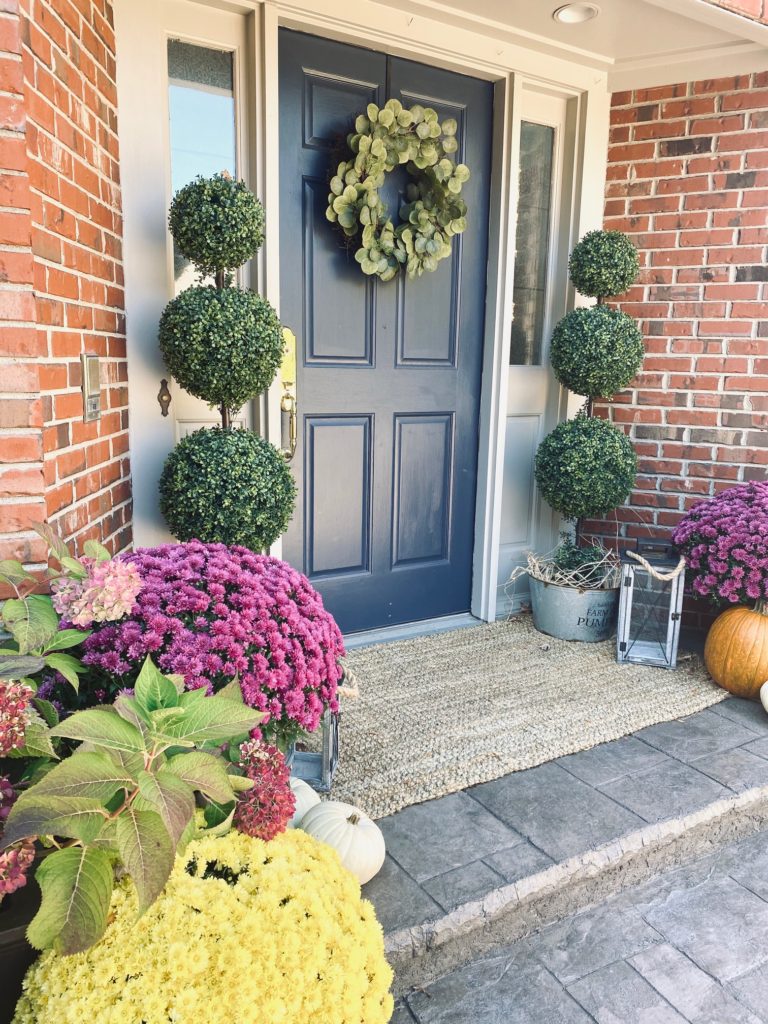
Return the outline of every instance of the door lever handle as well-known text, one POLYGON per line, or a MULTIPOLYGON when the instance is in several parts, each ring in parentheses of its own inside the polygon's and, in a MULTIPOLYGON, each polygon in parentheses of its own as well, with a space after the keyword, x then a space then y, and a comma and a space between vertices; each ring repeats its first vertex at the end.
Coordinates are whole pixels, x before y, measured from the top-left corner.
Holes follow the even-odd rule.
POLYGON ((280 372, 282 391, 280 404, 281 416, 281 439, 282 453, 288 462, 294 457, 297 445, 297 426, 298 418, 296 372, 296 339, 294 333, 288 328, 283 328, 284 349, 280 372))

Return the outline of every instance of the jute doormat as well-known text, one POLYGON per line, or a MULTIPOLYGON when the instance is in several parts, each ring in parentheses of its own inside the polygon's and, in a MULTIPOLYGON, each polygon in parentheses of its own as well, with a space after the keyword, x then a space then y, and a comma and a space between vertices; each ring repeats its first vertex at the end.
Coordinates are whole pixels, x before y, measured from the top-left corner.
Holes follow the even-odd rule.
POLYGON ((616 663, 614 643, 572 643, 552 639, 536 631, 528 614, 510 620, 352 650, 346 660, 359 681, 359 698, 342 701, 341 758, 331 797, 355 803, 376 819, 394 811, 615 739, 652 724, 695 713, 724 699, 728 694, 710 681, 698 657, 681 655, 676 671, 616 663))

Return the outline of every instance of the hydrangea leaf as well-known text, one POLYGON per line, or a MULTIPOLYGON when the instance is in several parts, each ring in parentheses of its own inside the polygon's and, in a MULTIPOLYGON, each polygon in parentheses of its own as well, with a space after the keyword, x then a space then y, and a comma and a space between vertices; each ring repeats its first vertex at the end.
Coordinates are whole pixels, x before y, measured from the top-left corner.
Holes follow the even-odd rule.
POLYGON ((104 824, 106 813, 101 801, 91 798, 38 795, 36 786, 16 801, 6 821, 0 845, 5 848, 20 840, 47 835, 77 839, 85 844, 95 839, 104 824))
POLYGON ((50 738, 50 732, 43 722, 33 720, 28 723, 24 735, 24 745, 9 752, 6 756, 13 759, 42 757, 47 758, 53 758, 57 756, 50 738))
POLYGON ((91 635, 91 631, 85 631, 77 629, 67 629, 65 630, 60 630, 54 638, 46 645, 45 650, 47 654, 52 652, 65 650, 80 644, 91 635))
POLYGON ((91 847, 72 847, 51 853, 42 863, 35 874, 42 893, 41 907, 27 929, 27 938, 31 945, 40 950, 53 946, 59 953, 67 955, 83 951, 95 943, 105 932, 113 884, 113 872, 110 858, 106 851, 91 847))
POLYGON ((233 794, 231 778, 227 773, 221 758, 213 754, 200 751, 171 756, 163 767, 162 774, 170 773, 211 799, 224 803, 231 801, 233 794))
POLYGON ((159 813, 152 810, 140 810, 131 806, 117 818, 116 841, 123 864, 130 875, 136 887, 141 915, 151 905, 161 892, 173 867, 175 845, 159 813))
POLYGON ((145 752, 144 738, 138 728, 125 720, 112 708, 102 708, 92 708, 73 714, 51 730, 51 735, 82 741, 90 741, 101 747, 132 752, 145 752))
POLYGON ((154 664, 151 657, 147 656, 143 664, 135 683, 135 696, 137 703, 142 710, 150 712, 163 708, 175 708, 178 704, 178 693, 175 686, 154 664))
POLYGON ((23 679, 38 672, 43 668, 45 663, 42 657, 33 655, 7 654, 1 653, 0 658, 0 680, 14 681, 23 679))
POLYGON ((147 806, 158 813, 173 842, 175 848, 189 821, 194 816, 194 792, 191 786, 164 767, 156 775, 145 771, 140 773, 138 780, 140 793, 143 800, 140 806, 147 806))
POLYGON ((106 561, 111 559, 111 555, 108 549, 94 539, 84 541, 83 549, 84 553, 88 558, 92 558, 98 561, 106 561))
POLYGON ((191 740, 196 743, 207 742, 225 742, 235 737, 248 733, 264 720, 264 713, 256 711, 248 706, 216 694, 204 701, 198 701, 183 709, 183 714, 179 721, 164 724, 164 733, 178 740, 191 740))
POLYGON ((42 650, 58 631, 59 620, 50 598, 44 595, 31 595, 23 599, 10 599, 5 602, 2 609, 3 624, 15 641, 21 654, 42 650))
POLYGON ((62 653, 46 654, 44 661, 46 666, 61 674, 70 684, 76 692, 79 690, 79 674, 85 671, 81 662, 73 656, 62 653))
POLYGON ((102 802, 107 802, 121 789, 135 786, 136 781, 131 774, 114 764, 105 753, 95 751, 89 752, 76 751, 46 774, 34 787, 34 794, 67 797, 86 797, 102 802))

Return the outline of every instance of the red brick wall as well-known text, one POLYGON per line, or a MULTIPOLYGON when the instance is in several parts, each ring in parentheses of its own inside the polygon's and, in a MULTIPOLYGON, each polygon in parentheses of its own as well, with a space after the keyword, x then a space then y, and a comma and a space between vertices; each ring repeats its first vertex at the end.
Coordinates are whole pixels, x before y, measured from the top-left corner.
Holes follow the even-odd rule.
POLYGON ((612 103, 605 227, 627 232, 639 249, 642 270, 638 281, 619 305, 639 320, 645 339, 646 355, 642 372, 628 390, 596 408, 630 433, 639 455, 639 476, 631 499, 601 531, 610 537, 666 535, 687 508, 697 501, 737 482, 766 478, 768 456, 768 72, 616 94, 612 103))
POLYGON ((768 23, 768 0, 712 0, 716 5, 725 9, 744 16, 751 19, 768 23))
POLYGON ((68 538, 100 537, 115 550, 129 543, 131 514, 127 422, 127 371, 124 329, 114 41, 110 0, 0 0, 0 110, 3 133, 0 185, 0 317, 3 321, 0 345, 0 553, 37 561, 44 552, 29 527, 46 517, 68 538), (83 423, 80 358, 82 351, 101 356, 102 420, 83 423))

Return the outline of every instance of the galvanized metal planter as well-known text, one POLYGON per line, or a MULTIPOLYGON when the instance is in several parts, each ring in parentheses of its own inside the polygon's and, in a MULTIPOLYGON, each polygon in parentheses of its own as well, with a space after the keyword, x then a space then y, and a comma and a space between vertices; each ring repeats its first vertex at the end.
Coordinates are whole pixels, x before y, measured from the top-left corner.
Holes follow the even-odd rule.
POLYGON ((587 642, 597 642, 609 639, 615 630, 618 608, 619 588, 589 590, 563 586, 559 584, 544 582, 529 575, 531 601, 534 625, 539 631, 560 639, 587 642))

